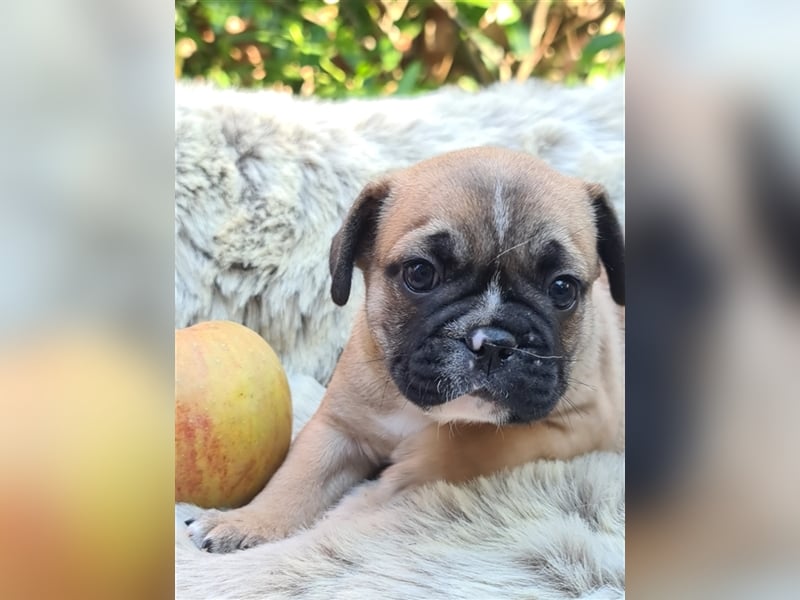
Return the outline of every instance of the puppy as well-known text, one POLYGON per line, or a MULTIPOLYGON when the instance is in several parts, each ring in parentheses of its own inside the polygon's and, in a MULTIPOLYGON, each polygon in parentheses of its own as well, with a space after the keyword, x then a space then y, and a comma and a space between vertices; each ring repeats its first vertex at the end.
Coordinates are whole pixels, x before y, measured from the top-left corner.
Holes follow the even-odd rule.
POLYGON ((330 255, 333 301, 339 305, 347 303, 355 265, 364 272, 367 296, 319 409, 298 436, 285 461, 268 485, 249 505, 229 512, 209 510, 189 526, 190 535, 200 547, 211 552, 228 552, 285 537, 312 524, 354 486, 386 465, 370 494, 369 503, 383 503, 406 488, 437 480, 462 481, 537 459, 566 459, 594 450, 622 448, 624 429, 623 366, 624 242, 621 228, 602 188, 559 174, 531 155, 495 148, 476 148, 442 155, 366 185, 333 240, 330 255))

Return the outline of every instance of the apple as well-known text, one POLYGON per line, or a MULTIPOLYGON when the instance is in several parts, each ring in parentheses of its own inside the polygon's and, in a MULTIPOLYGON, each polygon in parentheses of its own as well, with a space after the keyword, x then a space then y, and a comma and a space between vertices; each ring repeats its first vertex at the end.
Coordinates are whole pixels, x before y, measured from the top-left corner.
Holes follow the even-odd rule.
POLYGON ((230 321, 206 321, 175 332, 175 501, 192 503, 203 507, 232 508, 246 504, 263 488, 285 458, 291 440, 292 418, 290 391, 285 373, 276 354, 263 338, 247 327, 230 321))

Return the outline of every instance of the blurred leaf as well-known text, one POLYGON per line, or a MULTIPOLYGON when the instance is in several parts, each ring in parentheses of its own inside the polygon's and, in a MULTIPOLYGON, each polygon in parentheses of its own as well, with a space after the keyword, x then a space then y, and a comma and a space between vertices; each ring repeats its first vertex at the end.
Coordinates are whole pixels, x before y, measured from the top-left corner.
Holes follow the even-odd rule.
POLYGON ((481 57, 486 66, 492 68, 496 68, 505 53, 502 47, 497 44, 489 37, 477 30, 469 31, 469 36, 478 47, 481 52, 481 57))
POLYGON ((215 83, 221 87, 229 87, 231 84, 231 78, 226 72, 221 69, 217 67, 212 67, 209 71, 208 75, 210 80, 215 83))
POLYGON ((497 0, 459 0, 460 4, 478 7, 486 9, 490 8, 497 0))
POLYGON ((187 25, 181 11, 176 12, 175 24, 175 28, 177 32, 185 33, 187 29, 187 25))
POLYGON ((304 42, 303 30, 300 24, 296 22, 292 22, 287 26, 287 31, 289 38, 292 42, 298 46, 303 46, 304 42))
POLYGON ((603 50, 611 49, 621 45, 624 41, 623 36, 617 32, 595 36, 587 43, 583 50, 580 61, 586 65, 590 64, 594 57, 603 50))
POLYGON ((343 82, 346 80, 346 74, 343 70, 338 67, 326 56, 322 56, 319 61, 320 67, 332 76, 336 81, 343 82))
POLYGON ((397 93, 400 94, 409 94, 415 87, 423 66, 420 61, 414 61, 406 67, 404 74, 398 84, 397 93))
POLYGON ((518 21, 511 26, 505 31, 509 42, 510 49, 514 55, 521 57, 531 52, 530 37, 530 32, 528 27, 523 23, 518 21))
POLYGON ((423 23, 418 21, 413 22, 409 22, 402 24, 402 25, 398 23, 399 30, 403 36, 407 36, 412 39, 417 37, 423 29, 423 23))
POLYGON ((514 2, 508 1, 498 3, 495 8, 496 14, 496 23, 501 26, 511 25, 519 21, 521 15, 521 11, 514 2))
POLYGON ((386 52, 381 56, 381 66, 384 71, 391 71, 395 69, 400 63, 403 57, 402 53, 392 48, 386 52))
POLYGON ((480 87, 478 83, 474 78, 467 76, 463 76, 458 79, 457 83, 460 88, 469 91, 477 91, 480 87))

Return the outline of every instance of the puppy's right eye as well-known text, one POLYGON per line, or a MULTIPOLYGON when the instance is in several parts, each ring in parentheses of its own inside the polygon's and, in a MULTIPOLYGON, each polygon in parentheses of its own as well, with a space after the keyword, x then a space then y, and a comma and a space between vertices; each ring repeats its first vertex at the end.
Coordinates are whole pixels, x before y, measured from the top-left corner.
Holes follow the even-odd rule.
POLYGON ((439 278, 435 266, 426 260, 414 260, 408 262, 403 265, 403 280, 408 289, 416 293, 422 293, 430 291, 439 284, 439 278))
POLYGON ((578 285, 575 279, 569 276, 560 276, 551 283, 548 293, 554 304, 557 309, 563 311, 569 310, 575 305, 578 295, 578 285))

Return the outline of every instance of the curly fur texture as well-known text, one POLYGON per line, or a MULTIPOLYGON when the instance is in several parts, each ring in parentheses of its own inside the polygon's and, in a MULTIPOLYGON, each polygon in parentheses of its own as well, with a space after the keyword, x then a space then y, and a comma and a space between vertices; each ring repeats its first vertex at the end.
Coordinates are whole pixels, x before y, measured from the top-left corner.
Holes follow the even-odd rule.
POLYGON ((377 175, 451 150, 480 145, 505 146, 539 156, 561 171, 604 185, 621 212, 624 192, 624 100, 622 79, 600 87, 564 88, 539 81, 497 85, 472 93, 450 88, 411 98, 331 102, 297 98, 271 91, 254 92, 226 91, 181 84, 176 88, 176 228, 175 271, 176 328, 204 320, 222 318, 241 322, 264 335, 291 371, 310 374, 323 384, 327 381, 349 332, 354 312, 363 297, 363 284, 357 276, 349 304, 337 309, 329 297, 328 255, 330 242, 348 208, 366 182, 377 175))
MULTIPOLYGON (((231 554, 206 554, 190 542, 183 520, 197 514, 198 508, 179 504, 176 513, 176 599, 181 600, 222 599, 241 600, 299 598, 306 600, 361 599, 509 599, 618 598, 624 595, 624 458, 621 454, 596 453, 567 462, 539 462, 462 485, 438 483, 406 493, 379 510, 367 512, 332 510, 321 524, 290 539, 231 554)), ((290 378, 295 408, 295 433, 313 411, 324 390, 308 376, 290 378)), ((365 483, 341 503, 354 502, 372 483, 365 483)))
MULTIPOLYGON (((618 598, 624 595, 624 489, 608 483, 622 481, 624 460, 620 455, 594 454, 569 462, 540 462, 461 486, 439 483, 416 491, 398 499, 379 510, 333 528, 314 529, 293 539, 227 555, 203 554, 185 538, 176 547, 176 599, 240 599, 293 598, 328 600, 338 598, 427 599, 618 598)), ((179 528, 178 537, 186 536, 179 528)))

